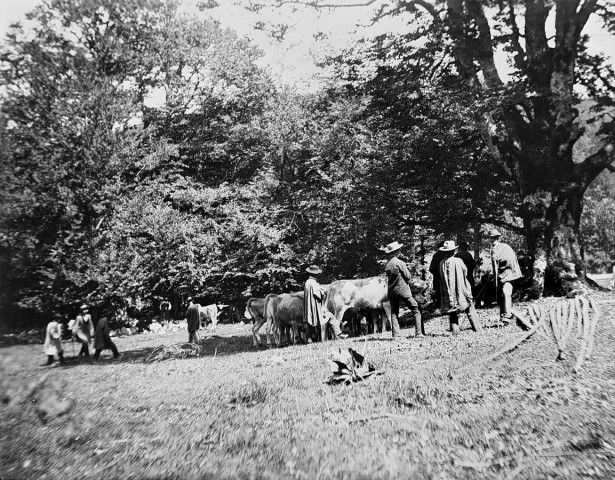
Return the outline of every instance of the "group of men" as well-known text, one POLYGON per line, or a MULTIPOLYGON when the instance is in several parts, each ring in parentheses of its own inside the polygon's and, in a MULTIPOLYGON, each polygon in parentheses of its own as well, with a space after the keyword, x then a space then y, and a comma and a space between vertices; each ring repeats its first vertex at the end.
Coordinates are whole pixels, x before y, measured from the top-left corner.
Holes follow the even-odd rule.
MULTIPOLYGON (((466 313, 474 330, 479 332, 482 327, 476 313, 473 296, 475 260, 467 249, 467 243, 463 242, 458 246, 452 241, 447 241, 439 244, 439 250, 434 254, 430 267, 430 271, 434 278, 434 297, 440 308, 442 313, 448 313, 453 333, 459 332, 458 317, 459 313, 466 313)), ((521 271, 517 256, 512 248, 501 240, 501 233, 496 229, 491 229, 487 234, 491 243, 490 255, 491 263, 491 273, 488 279, 495 284, 496 294, 500 310, 500 321, 505 324, 512 322, 512 304, 513 282, 523 276, 521 271)))
MULTIPOLYGON (((459 315, 465 312, 474 331, 478 332, 482 331, 482 325, 475 308, 473 294, 475 261, 471 253, 467 251, 467 243, 456 245, 454 241, 449 240, 440 243, 430 269, 434 277, 434 290, 441 312, 449 316, 451 332, 455 335, 459 333, 459 315)), ((388 291, 388 298, 391 308, 391 329, 393 338, 401 336, 398 318, 400 306, 405 305, 411 312, 415 321, 415 337, 420 338, 425 335, 421 312, 417 302, 413 297, 410 286, 411 275, 406 263, 398 257, 403 245, 396 241, 383 248, 388 257, 385 269, 388 291)), ((512 320, 512 302, 513 282, 522 276, 516 254, 510 246, 500 241, 501 233, 495 228, 488 232, 492 247, 490 251, 493 278, 498 293, 501 321, 506 324, 512 320)), ((306 270, 310 275, 304 286, 304 321, 314 327, 325 321, 324 299, 325 293, 318 283, 315 276, 322 272, 318 266, 313 265, 306 270)), ((332 317, 330 321, 335 338, 345 338, 337 321, 332 317)))
MULTIPOLYGON (((95 327, 93 324, 92 318, 89 312, 89 308, 86 304, 80 306, 80 311, 75 320, 69 321, 69 327, 73 340, 77 341, 81 346, 78 357, 90 358, 89 346, 94 336, 94 347, 95 351, 93 356, 94 360, 98 360, 102 351, 109 348, 112 351, 114 359, 120 356, 115 343, 111 340, 109 322, 113 316, 113 311, 109 309, 104 310, 95 327)), ((57 355, 61 364, 65 363, 64 354, 64 350, 61 337, 62 335, 62 316, 58 313, 54 313, 51 321, 47 326, 44 347, 44 351, 48 359, 46 365, 52 365, 55 357, 57 355)))

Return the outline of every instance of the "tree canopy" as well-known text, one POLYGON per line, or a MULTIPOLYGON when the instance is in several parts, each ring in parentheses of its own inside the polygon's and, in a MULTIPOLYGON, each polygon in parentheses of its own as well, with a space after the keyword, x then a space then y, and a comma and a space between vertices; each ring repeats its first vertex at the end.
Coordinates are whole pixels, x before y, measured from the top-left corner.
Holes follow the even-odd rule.
POLYGON ((608 221, 614 195, 612 181, 603 173, 613 168, 613 69, 606 59, 588 52, 583 29, 591 15, 600 17, 613 33, 613 8, 595 1, 479 2, 475 0, 383 2, 377 16, 402 15, 408 19, 408 31, 363 42, 328 62, 336 75, 317 92, 304 94, 276 84, 259 62, 261 52, 246 39, 212 21, 182 14, 175 3, 154 0, 102 1, 53 0, 30 13, 35 29, 12 28, 0 50, 0 78, 4 93, 0 113, 0 251, 3 317, 22 309, 37 313, 89 303, 131 304, 142 298, 169 298, 178 304, 188 294, 237 304, 248 296, 300 289, 305 266, 318 262, 325 270, 324 281, 377 274, 382 270, 379 247, 395 239, 409 246, 405 253, 416 274, 422 274, 424 257, 437 238, 472 237, 479 245, 481 229, 495 224, 523 237, 533 258, 535 293, 562 293, 578 287, 583 278, 586 257, 597 266, 611 262, 613 223, 608 221), (508 80, 502 80, 494 60, 501 50, 510 58, 508 80))

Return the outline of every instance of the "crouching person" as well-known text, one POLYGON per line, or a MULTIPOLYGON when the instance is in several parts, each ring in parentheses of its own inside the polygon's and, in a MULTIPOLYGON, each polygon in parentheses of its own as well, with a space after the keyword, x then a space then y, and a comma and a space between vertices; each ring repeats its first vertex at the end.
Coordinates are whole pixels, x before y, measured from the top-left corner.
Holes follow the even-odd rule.
POLYGON ((54 360, 54 356, 58 355, 60 363, 64 364, 63 348, 61 338, 61 329, 62 327, 60 322, 63 317, 59 314, 54 312, 51 322, 47 325, 46 334, 44 345, 44 351, 48 359, 46 365, 52 365, 54 360))
POLYGON ((441 309, 442 313, 448 313, 450 322, 450 329, 454 335, 459 334, 459 313, 467 313, 471 325, 474 331, 478 332, 482 331, 482 327, 473 303, 472 290, 467 277, 467 269, 462 259, 454 256, 457 248, 454 241, 446 241, 440 249, 446 256, 441 262, 439 267, 440 275, 440 287, 441 309))
POLYGON ((102 350, 109 349, 112 351, 114 359, 119 357, 119 353, 116 346, 110 337, 110 333, 109 322, 112 318, 114 314, 113 310, 108 309, 102 312, 101 319, 99 319, 95 329, 94 345, 95 351, 93 358, 96 360, 98 359, 102 350))

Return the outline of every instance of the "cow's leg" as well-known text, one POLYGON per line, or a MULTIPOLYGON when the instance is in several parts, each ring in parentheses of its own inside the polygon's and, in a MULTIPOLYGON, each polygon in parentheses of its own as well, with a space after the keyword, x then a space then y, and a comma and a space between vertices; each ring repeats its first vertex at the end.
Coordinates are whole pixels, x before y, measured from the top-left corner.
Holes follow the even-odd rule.
MULTIPOLYGON (((380 315, 378 310, 373 309, 368 312, 368 314, 371 318, 372 328, 374 333, 378 333, 378 324, 380 319, 380 315)), ((385 328, 384 322, 382 325, 382 332, 383 330, 384 332, 385 328)))
POLYGON ((392 331, 391 309, 391 307, 390 302, 387 301, 382 304, 382 306, 384 310, 384 317, 382 320, 383 330, 385 329, 385 325, 388 323, 392 331))
POLYGON ((265 322, 265 318, 257 318, 259 319, 255 319, 255 320, 252 331, 253 339, 253 343, 255 347, 257 347, 261 345, 261 339, 259 333, 259 331, 262 326, 265 322))
POLYGON ((297 322, 293 321, 291 325, 291 330, 293 338, 292 339, 292 344, 296 346, 299 342, 299 327, 297 322))

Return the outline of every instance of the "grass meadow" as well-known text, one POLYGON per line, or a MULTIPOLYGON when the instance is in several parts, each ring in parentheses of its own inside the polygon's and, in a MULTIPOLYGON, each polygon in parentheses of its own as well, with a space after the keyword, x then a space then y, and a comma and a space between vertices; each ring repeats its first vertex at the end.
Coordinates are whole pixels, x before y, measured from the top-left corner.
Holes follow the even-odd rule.
MULTIPOLYGON (((155 347, 185 343, 188 333, 138 335, 114 339, 122 355, 117 361, 106 350, 98 363, 73 359, 70 342, 64 343, 68 359, 65 366, 44 367, 42 343, 0 347, 1 388, 0 421, 0 479, 409 479, 558 479, 615 478, 615 358, 615 295, 602 293, 593 296, 601 315, 596 328, 594 351, 577 374, 572 372, 581 338, 573 334, 563 361, 556 361, 557 349, 553 341, 535 334, 516 349, 485 363, 484 358, 525 333, 518 326, 496 327, 496 310, 478 310, 486 328, 481 335, 472 332, 465 317, 460 335, 453 337, 448 333, 448 317, 431 317, 426 322, 427 338, 413 339, 413 327, 401 330, 406 339, 391 340, 390 332, 319 344, 256 350, 252 345, 250 324, 226 324, 205 332, 199 357, 153 361, 147 359, 155 347), (339 350, 350 347, 360 352, 383 373, 349 385, 325 383, 331 371, 327 361, 339 350)), ((526 304, 514 306, 521 313, 526 304)))

